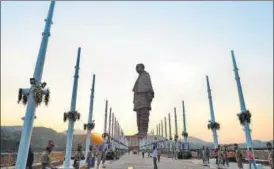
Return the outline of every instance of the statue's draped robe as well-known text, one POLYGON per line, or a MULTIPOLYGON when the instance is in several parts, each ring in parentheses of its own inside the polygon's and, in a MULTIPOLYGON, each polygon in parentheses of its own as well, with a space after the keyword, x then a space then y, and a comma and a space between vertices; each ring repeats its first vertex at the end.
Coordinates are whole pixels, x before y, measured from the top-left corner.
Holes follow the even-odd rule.
POLYGON ((138 78, 135 83, 133 90, 134 94, 134 101, 133 99, 134 107, 134 111, 138 112, 137 113, 137 124, 139 133, 141 133, 145 135, 147 134, 149 118, 149 110, 151 110, 151 102, 154 96, 154 92, 152 86, 150 76, 146 71, 142 71, 144 72, 140 73, 138 78))
POLYGON ((150 75, 145 71, 141 73, 136 81, 133 89, 134 95, 134 102, 133 100, 134 106, 134 111, 137 111, 138 109, 145 108, 151 109, 151 101, 149 101, 148 94, 152 94, 153 95, 154 93, 151 82, 150 75))

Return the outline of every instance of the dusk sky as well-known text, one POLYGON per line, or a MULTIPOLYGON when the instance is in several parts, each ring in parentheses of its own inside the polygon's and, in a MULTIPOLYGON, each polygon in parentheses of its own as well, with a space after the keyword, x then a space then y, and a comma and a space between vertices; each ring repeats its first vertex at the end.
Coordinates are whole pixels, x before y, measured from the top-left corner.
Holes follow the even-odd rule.
MULTIPOLYGON (((47 51, 42 81, 46 81, 51 91, 49 107, 43 105, 37 108, 34 126, 42 126, 54 129, 59 132, 67 130, 68 122, 63 123, 63 113, 70 108, 75 63, 78 46, 82 48, 80 66, 77 102, 77 109, 81 114, 81 120, 76 122, 75 129, 82 129, 87 120, 89 108, 92 73, 96 74, 94 109, 93 117, 96 122, 96 131, 103 132, 105 102, 107 98, 111 107, 126 134, 135 134, 137 130, 136 115, 133 109, 133 96, 132 89, 138 75, 135 70, 135 65, 140 62, 144 63, 146 70, 150 73, 155 93, 150 117, 149 130, 155 127, 170 111, 172 122, 172 131, 174 132, 174 119, 173 108, 177 107, 179 133, 182 133, 182 99, 186 107, 187 129, 189 135, 208 141, 213 141, 212 132, 206 128, 210 115, 205 76, 209 76, 212 92, 216 120, 220 123, 221 128, 218 132, 219 143, 245 142, 245 138, 243 130, 236 115, 240 110, 238 94, 234 75, 230 50, 234 50, 240 74, 246 105, 252 114, 251 126, 253 139, 268 140, 273 139, 273 2, 185 2, 181 1, 173 2, 164 1, 152 2, 106 2, 56 2, 52 28, 47 51)), ((29 80, 33 73, 45 23, 48 10, 49 2, 21 2, 1 2, 1 125, 23 125, 21 117, 25 116, 26 107, 21 104, 17 104, 18 89, 30 87, 29 80)))

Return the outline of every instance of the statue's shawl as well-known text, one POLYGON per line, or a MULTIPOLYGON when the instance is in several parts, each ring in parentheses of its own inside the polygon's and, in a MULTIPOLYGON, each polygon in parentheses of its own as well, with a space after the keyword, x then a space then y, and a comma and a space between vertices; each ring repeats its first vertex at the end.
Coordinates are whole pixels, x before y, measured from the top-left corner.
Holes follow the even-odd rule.
POLYGON ((142 93, 153 92, 153 90, 151 80, 149 73, 148 73, 145 71, 141 73, 135 83, 133 90, 134 93, 142 93))
POLYGON ((141 73, 136 81, 133 89, 134 95, 133 104, 134 102, 134 111, 138 110, 142 108, 148 108, 148 110, 151 110, 151 101, 149 101, 147 95, 148 93, 152 93, 154 94, 152 86, 150 77, 148 73, 144 71, 144 72, 141 73))

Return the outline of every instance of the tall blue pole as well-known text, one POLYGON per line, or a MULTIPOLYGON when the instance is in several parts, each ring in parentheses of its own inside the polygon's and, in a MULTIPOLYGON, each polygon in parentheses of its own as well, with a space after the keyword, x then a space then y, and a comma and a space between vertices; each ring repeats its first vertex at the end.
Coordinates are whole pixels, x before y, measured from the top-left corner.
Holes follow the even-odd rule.
POLYGON ((220 127, 219 123, 215 122, 215 118, 214 114, 213 103, 212 99, 211 90, 209 82, 208 76, 206 76, 207 88, 208 92, 208 96, 210 109, 211 121, 209 121, 208 128, 212 130, 213 134, 214 143, 214 147, 217 148, 218 146, 218 144, 217 131, 220 127))
POLYGON ((159 134, 158 125, 156 125, 156 136, 160 135, 159 134))
POLYGON ((241 112, 242 113, 238 114, 240 122, 244 127, 247 148, 249 148, 253 149, 252 145, 252 141, 250 128, 249 125, 251 117, 251 115, 249 111, 246 108, 245 102, 243 94, 242 88, 238 71, 238 69, 235 58, 233 49, 231 52, 233 64, 234 71, 236 83, 237 85, 239 99, 240 103, 241 112))
POLYGON ((112 112, 112 108, 110 106, 109 113, 109 124, 108 133, 111 137, 111 123, 112 115, 111 117, 112 112))
MULTIPOLYGON (((114 122, 115 124, 114 115, 114 111, 112 114, 112 119, 111 126, 112 124, 111 129, 112 136, 114 139, 114 122)), ((111 146, 113 150, 115 149, 114 145, 115 147, 115 144, 113 140, 111 143, 112 146, 111 146)))
POLYGON ((78 84, 78 79, 80 59, 81 49, 79 46, 78 51, 77 59, 75 69, 74 81, 72 95, 71 101, 70 112, 69 112, 65 115, 64 116, 69 119, 68 130, 67 134, 66 149, 64 168, 68 168, 70 167, 71 155, 72 143, 73 139, 74 123, 76 120, 77 118, 79 121, 80 115, 79 113, 75 111, 76 107, 77 94, 78 84))
POLYGON ((185 109, 184 101, 182 101, 183 116, 183 133, 182 134, 184 138, 184 141, 187 142, 188 132, 187 134, 186 124, 185 109))
POLYGON ((161 134, 162 140, 164 136, 163 131, 163 120, 161 120, 161 134))
POLYGON ((177 116, 176 109, 174 106, 174 114, 175 126, 175 141, 178 141, 176 139, 178 139, 178 133, 177 120, 177 116))
POLYGON ((169 126, 169 147, 170 153, 172 150, 172 146, 171 148, 172 144, 172 135, 171 126, 171 122, 170 113, 168 114, 169 126))
POLYGON ((168 139, 168 137, 167 134, 168 136, 167 132, 167 128, 166 117, 164 117, 164 121, 165 129, 165 139, 168 139))
POLYGON ((111 128, 112 124, 111 126, 112 113, 112 109, 110 106, 109 113, 109 122, 108 135, 109 135, 108 140, 108 144, 111 145, 112 145, 110 137, 111 138, 112 137, 111 132, 111 128))
MULTIPOLYGON (((19 146, 18 155, 16 161, 16 169, 25 169, 27 160, 27 156, 29 149, 30 143, 33 127, 33 123, 35 116, 36 106, 36 102, 34 98, 33 88, 33 84, 31 84, 32 86, 30 89, 30 93, 29 93, 24 122, 21 133, 20 145, 19 146)), ((50 31, 52 22, 53 15, 55 3, 55 1, 51 1, 46 22, 45 26, 44 31, 42 34, 42 40, 41 42, 37 60, 33 76, 34 80, 34 84, 37 85, 41 83, 42 76, 47 48, 48 40, 50 35, 50 31)))
POLYGON ((93 76, 92 85, 90 99, 89 113, 88 122, 85 126, 84 129, 87 128, 86 142, 85 155, 85 159, 87 159, 88 151, 89 151, 90 141, 91 141, 90 138, 91 131, 95 126, 92 119, 93 119, 93 110, 94 100, 95 84, 95 73, 93 76))
POLYGON ((167 149, 168 133, 167 135, 167 124, 166 120, 167 122, 166 117, 164 117, 164 124, 165 132, 165 136, 164 141, 165 139, 164 143, 165 145, 165 149, 167 149))
POLYGON ((174 112, 175 126, 175 133, 174 142, 174 146, 175 152, 177 152, 178 144, 178 133, 177 118, 176 107, 174 107, 174 112))
POLYGON ((104 133, 107 133, 107 118, 108 104, 108 100, 106 100, 105 110, 105 114, 104 125, 104 133))

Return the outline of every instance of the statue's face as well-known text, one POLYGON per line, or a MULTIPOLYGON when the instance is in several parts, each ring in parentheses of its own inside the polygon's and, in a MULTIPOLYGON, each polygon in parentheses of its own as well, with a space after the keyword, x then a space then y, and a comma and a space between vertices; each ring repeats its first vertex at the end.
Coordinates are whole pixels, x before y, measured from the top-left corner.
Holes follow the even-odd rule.
POLYGON ((139 63, 136 67, 137 74, 138 73, 142 73, 140 72, 144 71, 144 69, 142 65, 140 64, 139 63))

